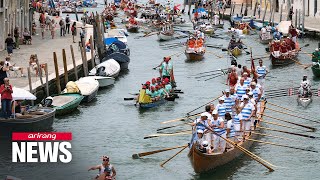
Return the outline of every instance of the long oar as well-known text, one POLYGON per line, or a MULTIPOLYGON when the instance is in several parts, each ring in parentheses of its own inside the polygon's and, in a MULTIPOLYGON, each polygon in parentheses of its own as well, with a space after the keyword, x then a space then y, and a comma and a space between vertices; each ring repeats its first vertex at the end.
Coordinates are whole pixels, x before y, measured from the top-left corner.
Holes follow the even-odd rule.
POLYGON ((136 99, 134 98, 124 98, 125 101, 130 101, 136 99))
POLYGON ((188 147, 188 145, 182 145, 184 146, 179 146, 168 148, 158 150, 147 152, 139 153, 137 154, 133 154, 132 157, 133 159, 137 159, 141 157, 150 155, 162 152, 176 149, 186 147, 188 147))
POLYGON ((193 132, 190 130, 187 132, 183 132, 172 134, 162 133, 164 134, 155 134, 149 135, 144 137, 144 139, 156 138, 157 137, 170 136, 183 135, 190 134, 193 132))
POLYGON ((222 56, 220 56, 215 53, 210 51, 206 51, 207 53, 212 54, 217 57, 220 58, 224 57, 222 56))
POLYGON ((200 76, 195 77, 195 79, 201 78, 204 77, 212 76, 216 75, 220 75, 223 73, 221 72, 215 72, 217 73, 209 74, 208 74, 200 76))
POLYGON ((273 122, 266 121, 262 119, 260 119, 260 121, 266 123, 266 124, 270 124, 278 126, 285 127, 291 129, 299 130, 303 131, 305 130, 297 128, 289 126, 288 126, 281 124, 273 122))
POLYGON ((320 123, 319 121, 316 121, 303 117, 292 114, 291 114, 284 112, 276 110, 266 107, 266 109, 276 112, 288 115, 302 119, 307 120, 313 122, 320 123))
POLYGON ((207 81, 224 75, 226 74, 219 74, 221 75, 217 75, 213 77, 206 79, 203 81, 207 81))
POLYGON ((299 140, 284 137, 280 136, 277 136, 269 134, 265 134, 252 131, 250 132, 253 134, 257 134, 258 135, 271 137, 287 140, 293 141, 297 141, 299 140))
POLYGON ((191 123, 187 123, 189 122, 185 123, 179 124, 174 125, 161 128, 159 128, 158 127, 157 132, 160 131, 167 129, 168 129, 180 126, 187 125, 191 125, 191 123))
POLYGON ((307 66, 306 66, 298 61, 292 58, 288 58, 291 60, 295 62, 296 64, 305 69, 307 69, 307 66))
POLYGON ((162 167, 168 162, 172 159, 179 154, 185 149, 189 146, 187 146, 185 147, 179 151, 174 155, 164 162, 159 165, 162 167))
MULTIPOLYGON (((289 109, 287 108, 273 103, 269 102, 267 103, 274 106, 275 106, 288 111, 295 112, 295 113, 299 110, 295 110, 289 109)), ((311 118, 315 118, 309 115, 304 113, 304 114, 302 115, 307 116, 311 118)), ((300 114, 304 112, 299 111, 298 113, 300 114)))
POLYGON ((300 124, 289 121, 282 119, 274 117, 264 114, 264 116, 269 118, 284 122, 292 124, 298 126, 303 127, 308 129, 312 129, 310 130, 314 131, 316 130, 316 128, 300 124))
POLYGON ((268 128, 260 126, 256 126, 262 129, 263 129, 279 132, 288 134, 304 137, 311 138, 315 139, 313 138, 317 138, 317 137, 309 135, 297 133, 290 132, 276 129, 268 128))
POLYGON ((209 71, 204 72, 196 74, 195 76, 203 74, 217 72, 218 71, 227 70, 227 68, 223 69, 220 69, 209 71))
POLYGON ((232 145, 236 148, 243 152, 243 153, 247 155, 251 158, 258 162, 264 166, 269 169, 270 172, 275 170, 270 166, 275 166, 273 165, 267 161, 258 156, 246 149, 241 146, 240 146, 232 141, 224 137, 223 137, 215 132, 210 128, 208 128, 205 124, 206 129, 207 129, 227 142, 232 145))
POLYGON ((267 144, 277 146, 289 148, 300 150, 312 152, 318 153, 318 151, 308 149, 296 147, 291 146, 287 145, 279 144, 271 142, 264 141, 251 139, 247 139, 247 140, 260 143, 265 144, 267 144))
MULTIPOLYGON (((221 95, 217 97, 207 103, 196 108, 188 112, 187 115, 190 114, 190 113, 195 111, 201 108, 202 107, 206 106, 207 105, 221 97, 223 95, 221 95)), ((189 115, 189 117, 190 117, 190 116, 189 115)))
POLYGON ((175 119, 162 122, 160 123, 163 124, 170 123, 174 122, 181 121, 188 119, 188 118, 200 115, 202 113, 198 113, 190 115, 189 115, 185 117, 175 119))

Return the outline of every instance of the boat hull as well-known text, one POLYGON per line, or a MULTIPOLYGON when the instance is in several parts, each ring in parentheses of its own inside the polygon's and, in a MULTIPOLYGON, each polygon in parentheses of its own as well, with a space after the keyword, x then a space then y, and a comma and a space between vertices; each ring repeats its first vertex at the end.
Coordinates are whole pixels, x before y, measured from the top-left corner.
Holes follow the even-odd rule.
POLYGON ((318 66, 312 66, 311 68, 314 75, 314 76, 319 77, 320 77, 320 67, 318 66))
POLYGON ((165 103, 167 101, 164 99, 162 99, 155 102, 149 103, 140 103, 139 105, 140 109, 148 109, 153 108, 165 103))
MULTIPOLYGON (((243 154, 244 153, 236 148, 234 148, 234 149, 224 153, 208 154, 203 153, 198 150, 194 144, 190 149, 188 155, 189 158, 193 168, 196 173, 201 173, 216 169, 218 167, 226 164, 232 161, 243 154)), ((240 144, 243 148, 248 149, 252 146, 253 142, 251 141, 246 141, 240 144)), ((256 139, 258 135, 254 134, 253 134, 249 137, 252 139, 256 139)))
POLYGON ((185 54, 187 58, 187 60, 194 61, 199 61, 203 59, 204 57, 204 53, 198 53, 192 52, 194 53, 185 52, 185 54))
POLYGON ((81 95, 77 93, 63 93, 65 94, 56 95, 58 96, 53 96, 53 104, 52 104, 54 109, 56 109, 56 116, 60 116, 68 114, 72 112, 77 109, 79 105, 84 97, 81 95), (61 106, 55 106, 55 101, 59 101, 59 98, 61 98, 60 101, 67 101, 60 96, 72 96, 73 100, 61 106))
POLYGON ((81 102, 88 103, 92 101, 92 100, 96 98, 98 90, 98 87, 97 89, 93 91, 93 92, 88 95, 85 95, 81 102))
POLYGON ((115 82, 115 78, 111 77, 97 76, 90 76, 96 79, 99 83, 99 88, 103 88, 113 85, 115 82))
POLYGON ((167 41, 173 39, 173 34, 168 35, 161 32, 157 34, 158 40, 161 41, 167 41))
POLYGON ((230 49, 231 54, 236 57, 240 56, 242 54, 242 50, 240 48, 236 47, 232 49, 230 49))
POLYGON ((296 54, 295 54, 289 58, 281 55, 281 56, 277 58, 275 57, 271 54, 270 56, 271 62, 273 66, 282 66, 292 64, 294 63, 294 61, 296 58, 298 54, 297 52, 296 54))
POLYGON ((6 119, 0 118, 0 128, 1 132, 5 132, 22 131, 26 132, 29 131, 41 131, 50 130, 52 126, 55 115, 55 109, 51 108, 40 108, 39 110, 48 112, 49 113, 39 116, 35 116, 34 118, 20 119, 10 119, 12 118, 6 119))
MULTIPOLYGON (((121 70, 128 70, 129 65, 130 61, 130 58, 126 55, 122 53, 118 52, 114 52, 116 53, 113 53, 109 55, 102 60, 102 62, 106 61, 104 59, 113 59, 117 61, 119 63, 121 70)), ((116 75, 117 76, 112 76, 114 77, 118 76, 116 75)))
POLYGON ((298 99, 298 104, 304 107, 306 107, 312 102, 312 98, 310 97, 308 98, 298 98, 297 101, 298 99))

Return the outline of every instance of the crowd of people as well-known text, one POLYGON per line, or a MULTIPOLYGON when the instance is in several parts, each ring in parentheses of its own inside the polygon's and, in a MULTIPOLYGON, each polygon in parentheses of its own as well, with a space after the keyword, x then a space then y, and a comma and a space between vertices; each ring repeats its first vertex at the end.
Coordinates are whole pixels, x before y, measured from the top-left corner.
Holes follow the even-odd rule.
POLYGON ((268 73, 268 69, 263 64, 262 60, 259 60, 259 66, 251 70, 243 67, 242 71, 237 71, 235 66, 233 66, 231 71, 228 76, 230 88, 226 89, 219 98, 216 107, 212 104, 205 107, 205 112, 201 114, 201 116, 193 122, 194 130, 197 134, 193 134, 193 142, 195 142, 202 153, 222 153, 228 150, 230 147, 226 146, 226 142, 223 138, 227 138, 237 143, 246 139, 250 135, 252 130, 254 129, 261 111, 261 100, 263 99, 264 89, 264 79, 268 73))

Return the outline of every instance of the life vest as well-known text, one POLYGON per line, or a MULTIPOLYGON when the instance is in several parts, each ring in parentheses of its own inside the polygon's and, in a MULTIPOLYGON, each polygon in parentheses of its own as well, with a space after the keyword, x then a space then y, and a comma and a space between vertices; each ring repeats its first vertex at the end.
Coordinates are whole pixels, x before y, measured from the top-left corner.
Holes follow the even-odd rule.
POLYGON ((138 102, 141 103, 151 103, 152 101, 150 96, 146 94, 146 90, 145 89, 141 89, 139 94, 139 98, 138 102))
POLYGON ((188 43, 188 47, 190 48, 194 48, 195 46, 195 40, 191 39, 193 40, 189 40, 188 43))

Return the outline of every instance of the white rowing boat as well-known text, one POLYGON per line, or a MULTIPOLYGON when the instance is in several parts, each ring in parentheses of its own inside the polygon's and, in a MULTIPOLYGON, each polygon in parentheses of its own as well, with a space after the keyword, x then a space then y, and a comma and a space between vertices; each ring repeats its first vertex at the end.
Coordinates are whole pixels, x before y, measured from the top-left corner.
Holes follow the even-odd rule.
POLYGON ((120 69, 121 71, 120 65, 116 60, 112 59, 109 59, 99 64, 89 71, 89 76, 96 76, 113 77, 117 77, 119 75, 120 69))
POLYGON ((312 97, 305 98, 301 97, 298 97, 297 101, 298 99, 298 104, 304 107, 307 107, 312 101, 312 97))

